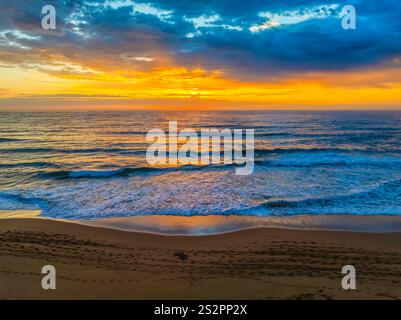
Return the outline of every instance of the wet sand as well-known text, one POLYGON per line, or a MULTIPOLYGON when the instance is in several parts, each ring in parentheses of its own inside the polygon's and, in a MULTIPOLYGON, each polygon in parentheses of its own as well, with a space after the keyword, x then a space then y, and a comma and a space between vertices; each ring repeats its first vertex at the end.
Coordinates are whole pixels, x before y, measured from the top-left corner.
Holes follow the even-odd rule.
POLYGON ((264 228, 279 228, 299 230, 313 230, 348 231, 380 233, 387 232, 401 232, 401 216, 379 215, 375 216, 361 215, 310 215, 262 217, 252 216, 226 215, 191 216, 146 215, 148 216, 140 216, 100 219, 87 221, 80 221, 79 223, 96 226, 107 227, 125 231, 148 232, 161 234, 180 235, 201 235, 218 234, 247 229, 264 228))
POLYGON ((123 231, 47 219, 8 218, 0 220, 0 299, 401 299, 401 233, 382 233, 298 230, 265 227, 205 236, 177 236, 123 231), (47 292, 41 288, 41 267, 48 264, 54 265, 57 270, 57 290, 47 292), (349 264, 354 265, 357 272, 357 290, 346 291, 341 288, 341 267, 349 264))

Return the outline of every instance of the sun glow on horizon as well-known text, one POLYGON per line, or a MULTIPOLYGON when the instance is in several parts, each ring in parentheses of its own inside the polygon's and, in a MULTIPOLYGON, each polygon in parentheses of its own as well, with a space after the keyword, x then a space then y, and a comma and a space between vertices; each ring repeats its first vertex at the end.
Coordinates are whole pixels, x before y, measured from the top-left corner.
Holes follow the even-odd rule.
MULTIPOLYGON (((8 17, 0 28, 0 109, 76 109, 88 107, 102 109, 110 108, 211 109, 320 109, 401 108, 401 53, 395 44, 399 36, 398 20, 393 18, 394 10, 373 13, 361 4, 358 12, 362 18, 357 30, 343 30, 339 19, 342 6, 336 2, 319 5, 306 2, 302 7, 287 3, 280 5, 265 4, 254 6, 238 3, 236 9, 212 4, 162 4, 152 0, 147 4, 129 0, 101 0, 94 3, 85 1, 76 6, 64 5, 58 8, 58 29, 51 32, 40 29, 40 21, 24 21, 33 12, 41 13, 38 3, 26 8, 26 17, 8 17), (379 31, 362 21, 387 21, 388 25, 382 27, 379 40, 372 41, 379 31), (387 34, 391 39, 381 42, 382 34, 387 34), (380 13, 387 19, 376 20, 380 13)), ((17 4, 9 10, 19 10, 17 4)))
MULTIPOLYGON (((26 103, 65 106, 89 105, 93 107, 98 103, 100 108, 115 105, 126 108, 141 106, 146 108, 155 107, 170 109, 177 105, 185 105, 189 108, 237 108, 242 106, 250 108, 260 108, 297 109, 323 107, 344 107, 348 108, 366 106, 400 107, 401 83, 392 81, 396 78, 401 78, 401 71, 393 69, 383 70, 367 70, 344 72, 309 73, 288 75, 278 79, 254 80, 245 81, 228 77, 221 70, 209 71, 199 68, 190 69, 182 67, 167 66, 144 71, 118 69, 83 73, 61 68, 49 71, 28 70, 20 68, 0 68, 0 77, 2 84, 0 92, 0 107, 9 104, 22 105, 26 103)), ((82 70, 92 70, 83 66, 82 70)))

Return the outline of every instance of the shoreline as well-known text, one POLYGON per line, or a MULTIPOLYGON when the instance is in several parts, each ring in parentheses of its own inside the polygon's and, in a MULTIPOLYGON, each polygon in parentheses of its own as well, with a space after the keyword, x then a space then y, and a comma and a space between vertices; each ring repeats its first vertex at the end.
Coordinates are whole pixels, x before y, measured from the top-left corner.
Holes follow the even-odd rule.
POLYGON ((18 210, 14 211, 4 210, 0 210, 0 221, 10 219, 38 219, 64 222, 123 231, 155 234, 159 235, 186 236, 216 235, 251 229, 266 228, 288 229, 289 230, 358 232, 367 233, 388 233, 401 232, 401 216, 391 215, 299 215, 293 216, 267 217, 232 215, 184 216, 162 215, 149 215, 125 217, 117 217, 89 220, 80 220, 58 219, 41 216, 39 210, 18 210))
POLYGON ((362 215, 358 216, 352 215, 302 215, 287 217, 263 217, 231 215, 225 215, 193 216, 189 217, 162 215, 151 215, 147 216, 143 216, 116 218, 111 218, 87 221, 79 221, 80 224, 110 228, 123 231, 140 232, 145 232, 154 234, 169 235, 197 236, 198 235, 216 235, 251 229, 263 228, 288 229, 286 230, 325 231, 361 232, 368 233, 386 233, 401 232, 401 216, 394 216, 380 215, 376 216, 362 215))
POLYGON ((40 218, 0 219, 0 299, 209 299, 401 299, 401 233, 370 233, 269 228, 250 229, 215 235, 193 236, 161 235, 120 230, 40 218), (47 264, 54 265, 57 270, 57 290, 44 291, 41 287, 41 268, 47 264), (353 264, 357 271, 357 290, 344 291, 341 286, 341 266, 353 264))

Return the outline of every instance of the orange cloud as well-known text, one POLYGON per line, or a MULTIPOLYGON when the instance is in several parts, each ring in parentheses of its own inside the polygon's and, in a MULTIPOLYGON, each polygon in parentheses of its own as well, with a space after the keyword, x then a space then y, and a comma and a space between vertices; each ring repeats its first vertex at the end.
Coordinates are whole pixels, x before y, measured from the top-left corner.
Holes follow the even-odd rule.
MULTIPOLYGON (((0 79, 2 86, 0 97, 3 105, 24 100, 27 104, 30 100, 42 101, 48 105, 69 105, 87 104, 103 106, 138 107, 157 107, 170 108, 178 105, 190 108, 212 107, 221 108, 277 108, 281 109, 308 108, 356 108, 376 106, 384 108, 401 106, 401 69, 394 67, 378 67, 374 69, 342 72, 329 72, 288 74, 278 78, 268 78, 249 81, 231 78, 222 70, 208 71, 198 67, 191 69, 178 66, 168 59, 162 60, 165 65, 144 69, 110 64, 98 61, 67 61, 59 56, 46 54, 47 62, 38 61, 0 65, 0 79)), ((145 65, 153 59, 133 59, 145 65)))

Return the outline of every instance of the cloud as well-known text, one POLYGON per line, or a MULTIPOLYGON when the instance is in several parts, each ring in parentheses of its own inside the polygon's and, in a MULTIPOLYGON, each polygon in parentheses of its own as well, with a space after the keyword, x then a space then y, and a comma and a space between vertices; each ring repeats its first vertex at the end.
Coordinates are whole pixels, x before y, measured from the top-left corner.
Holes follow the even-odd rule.
MULTIPOLYGON (((354 0, 350 1, 357 9, 357 30, 342 30, 339 16, 342 6, 338 1, 317 0, 257 1, 205 0, 201 1, 173 0, 149 0, 143 1, 121 0, 60 0, 27 2, 23 0, 16 0, 7 6, 0 4, 0 14, 6 18, 0 20, 0 61, 3 65, 12 64, 24 67, 35 67, 43 71, 43 64, 65 64, 64 72, 78 75, 87 69, 96 72, 109 72, 115 70, 152 70, 169 65, 190 68, 199 67, 209 70, 218 70, 234 77, 246 79, 252 77, 272 78, 300 72, 348 70, 362 68, 393 60, 401 55, 401 3, 397 0, 368 1, 354 0), (53 4, 57 10, 57 30, 53 32, 40 29, 41 7, 46 4, 53 4)), ((48 68, 47 72, 54 73, 59 71, 48 68)))
POLYGON ((289 11, 285 11, 277 13, 269 12, 261 12, 257 15, 267 20, 262 24, 252 26, 248 29, 252 32, 258 32, 269 29, 275 27, 292 25, 301 23, 309 20, 318 19, 323 19, 328 18, 333 16, 338 18, 339 16, 338 12, 339 4, 334 4, 332 5, 311 7, 304 9, 298 8, 297 10, 289 11))
POLYGON ((198 17, 188 18, 184 16, 184 21, 192 23, 196 30, 196 32, 192 32, 186 35, 189 38, 191 38, 202 35, 205 32, 210 32, 209 28, 221 28, 229 30, 243 31, 242 27, 237 25, 231 24, 231 25, 223 23, 222 20, 223 20, 220 16, 215 14, 216 15, 203 15, 198 17))

